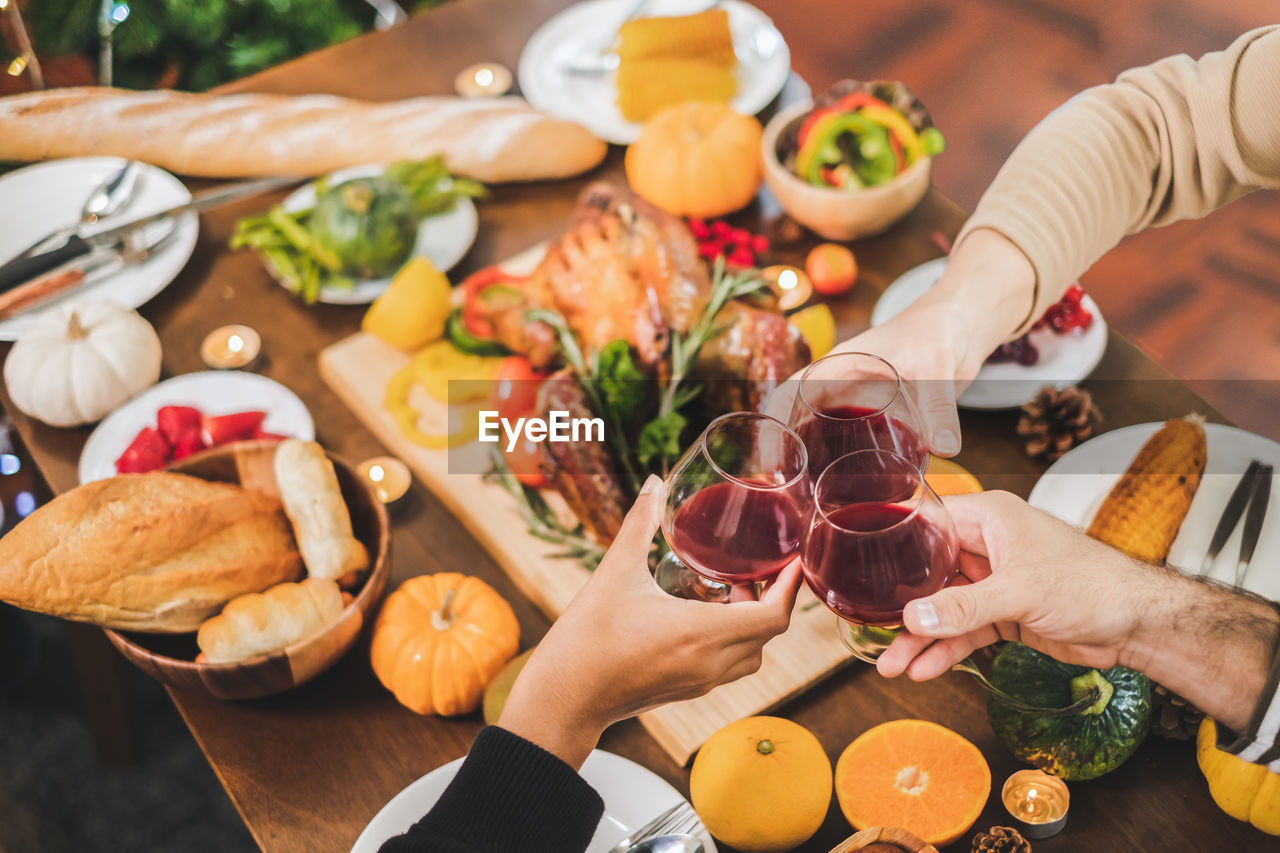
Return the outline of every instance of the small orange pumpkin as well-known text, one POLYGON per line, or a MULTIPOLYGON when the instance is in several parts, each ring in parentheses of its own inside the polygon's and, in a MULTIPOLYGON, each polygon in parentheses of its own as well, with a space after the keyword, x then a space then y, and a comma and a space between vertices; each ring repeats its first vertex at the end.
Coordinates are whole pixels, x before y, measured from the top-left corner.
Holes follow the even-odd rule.
POLYGON ((518 651, 520 628, 510 604, 482 580, 457 573, 444 572, 410 578, 387 597, 374 626, 371 649, 372 668, 379 679, 405 706, 420 714, 456 715, 471 712, 479 705, 486 685, 518 651))
POLYGON ((708 217, 720 216, 741 209, 754 198, 761 181, 761 126, 753 117, 741 115, 724 103, 688 102, 663 109, 646 122, 637 140, 627 148, 625 160, 626 175, 633 190, 647 201, 675 216, 708 217))

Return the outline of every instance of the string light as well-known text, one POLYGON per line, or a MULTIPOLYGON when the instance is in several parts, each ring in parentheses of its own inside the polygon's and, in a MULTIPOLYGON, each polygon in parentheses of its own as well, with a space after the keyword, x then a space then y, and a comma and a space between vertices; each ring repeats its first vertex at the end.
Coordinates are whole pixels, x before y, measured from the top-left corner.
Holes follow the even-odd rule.
POLYGON ((16 77, 26 73, 30 80, 33 89, 44 89, 44 81, 41 66, 31 44, 30 37, 18 6, 10 0, 0 0, 0 12, 6 12, 14 18, 13 29, 17 40, 18 56, 9 63, 6 70, 10 76, 16 77))

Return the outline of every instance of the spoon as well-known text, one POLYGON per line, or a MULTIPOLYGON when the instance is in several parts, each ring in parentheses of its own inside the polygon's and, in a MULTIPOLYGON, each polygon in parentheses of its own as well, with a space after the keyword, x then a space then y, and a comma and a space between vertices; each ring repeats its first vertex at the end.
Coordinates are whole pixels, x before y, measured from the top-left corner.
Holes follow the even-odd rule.
POLYGON ((137 161, 127 161, 122 167, 93 189, 84 202, 76 224, 59 228, 43 236, 25 249, 13 256, 12 260, 29 256, 48 242, 76 231, 82 226, 97 223, 115 214, 133 201, 139 187, 137 161))
POLYGON ((703 853, 704 847, 701 841, 694 836, 685 834, 659 836, 641 842, 632 847, 628 853, 703 853))

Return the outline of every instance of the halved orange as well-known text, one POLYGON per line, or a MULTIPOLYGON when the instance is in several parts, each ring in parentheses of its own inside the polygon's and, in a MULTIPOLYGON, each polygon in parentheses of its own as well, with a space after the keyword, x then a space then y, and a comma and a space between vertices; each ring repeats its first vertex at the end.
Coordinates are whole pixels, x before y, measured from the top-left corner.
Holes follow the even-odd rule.
POLYGON ((959 734, 943 726, 923 720, 905 719, 879 724, 858 737, 844 750, 836 765, 834 780, 838 802, 848 822, 859 831, 871 826, 901 827, 940 848, 964 835, 980 815, 990 794, 991 780, 989 766, 977 747, 959 734))
POLYGON ((973 493, 983 491, 983 487, 974 475, 962 466, 952 460, 938 457, 930 457, 925 476, 925 480, 939 496, 973 493))

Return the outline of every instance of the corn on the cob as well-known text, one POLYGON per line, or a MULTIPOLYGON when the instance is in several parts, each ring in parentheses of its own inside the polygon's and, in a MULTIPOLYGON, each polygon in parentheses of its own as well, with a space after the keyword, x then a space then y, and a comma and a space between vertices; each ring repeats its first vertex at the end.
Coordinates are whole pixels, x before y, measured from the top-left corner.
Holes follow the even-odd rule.
POLYGON ((726 67, 734 67, 736 60, 727 11, 717 8, 685 16, 635 18, 623 24, 618 31, 618 57, 623 66, 631 61, 675 57, 694 59, 726 67))
POLYGON ((1089 535, 1139 559, 1160 563, 1166 559, 1182 522, 1189 510, 1206 466, 1207 446, 1202 416, 1189 415, 1184 418, 1169 420, 1142 448, 1103 502, 1088 529, 1089 535))

